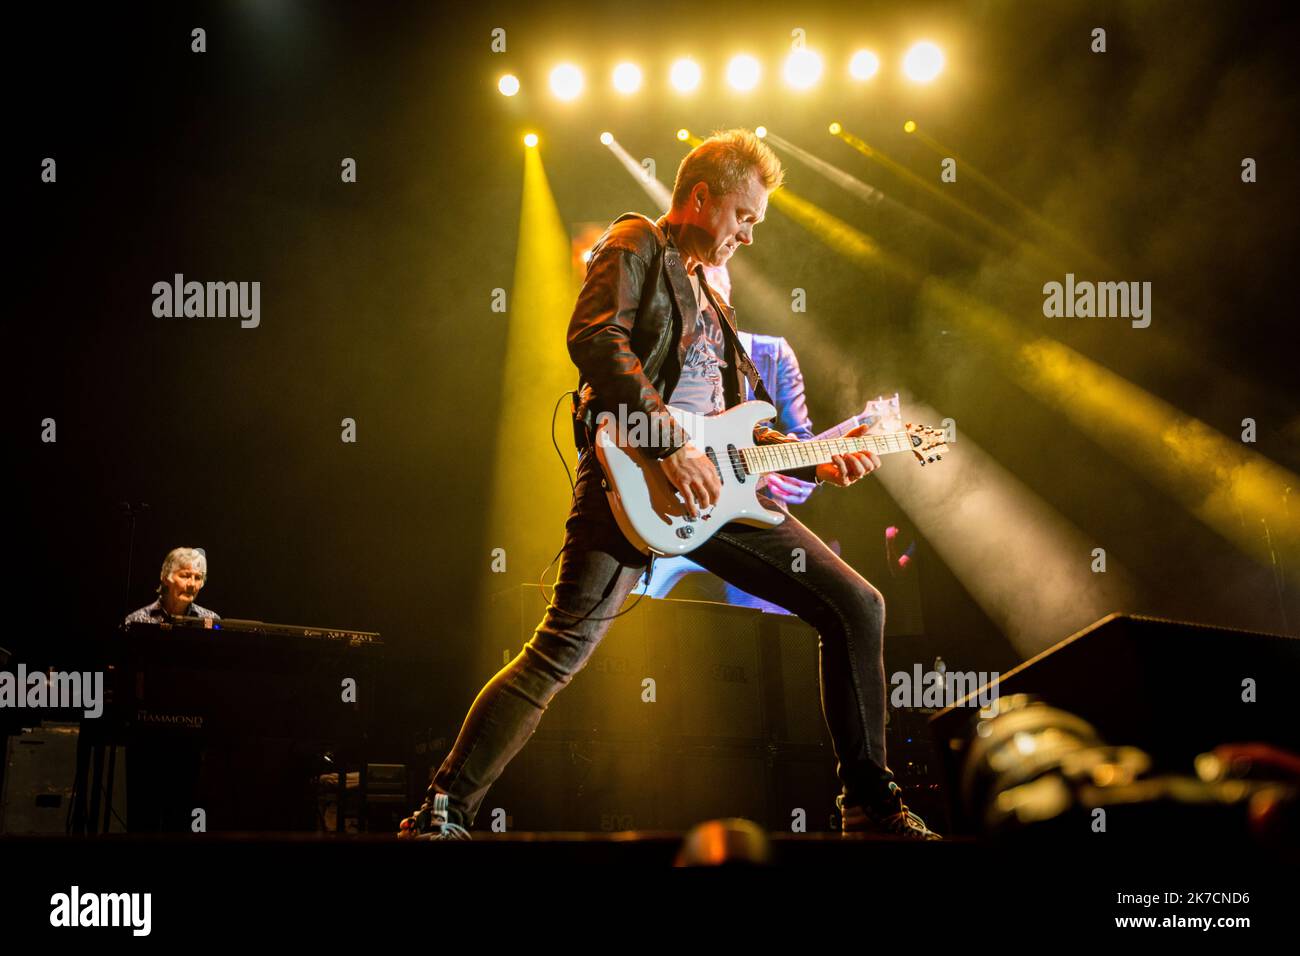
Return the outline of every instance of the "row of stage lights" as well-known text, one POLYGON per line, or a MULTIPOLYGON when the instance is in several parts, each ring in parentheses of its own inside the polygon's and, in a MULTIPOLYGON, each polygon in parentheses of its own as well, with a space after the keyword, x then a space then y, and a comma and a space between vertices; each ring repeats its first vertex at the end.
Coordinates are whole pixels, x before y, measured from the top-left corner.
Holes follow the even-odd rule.
MULTIPOLYGON (((536 133, 530 132, 523 137, 524 145, 531 148, 538 146, 539 138, 536 133)), ((828 127, 828 132, 834 136, 838 136, 844 130, 840 122, 832 122, 828 127)), ((613 133, 606 131, 601 133, 599 139, 602 144, 608 146, 612 144, 614 140, 613 133)), ((685 128, 677 130, 676 138, 680 141, 687 141, 690 137, 690 131, 685 128)), ((904 131, 910 134, 916 131, 917 125, 913 120, 907 120, 903 126, 904 131)), ((761 139, 765 138, 767 134, 766 126, 756 126, 754 132, 761 139)))
MULTIPOLYGON (((942 51, 933 42, 923 41, 912 46, 903 57, 901 64, 903 74, 914 83, 929 83, 942 72, 945 60, 942 51)), ((801 48, 792 51, 785 61, 782 72, 785 82, 794 89, 805 90, 815 86, 823 74, 823 59, 811 49, 801 48)), ((740 92, 752 91, 758 84, 762 75, 762 67, 758 59, 748 54, 740 54, 730 60, 725 71, 728 85, 740 92)), ((561 100, 573 100, 582 94, 586 79, 580 68, 572 63, 561 63, 552 69, 549 78, 550 91, 561 100)), ((702 67, 693 59, 683 58, 674 62, 669 69, 669 82, 679 93, 688 94, 698 88, 703 78, 702 67)), ((635 94, 643 84, 643 71, 634 63, 622 62, 612 70, 611 81, 616 92, 625 95, 635 94)), ((880 71, 880 59, 873 51, 863 49, 856 52, 849 59, 847 69, 850 77, 857 81, 868 81, 880 71)), ((514 96, 521 90, 520 81, 514 74, 506 74, 498 81, 498 89, 504 96, 514 96)))

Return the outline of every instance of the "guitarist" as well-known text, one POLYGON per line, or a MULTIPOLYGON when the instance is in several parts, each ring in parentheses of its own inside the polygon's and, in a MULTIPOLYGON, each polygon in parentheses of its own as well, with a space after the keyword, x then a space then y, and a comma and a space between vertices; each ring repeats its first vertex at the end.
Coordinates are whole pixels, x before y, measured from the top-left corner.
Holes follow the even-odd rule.
MULTIPOLYGON (((714 134, 685 156, 676 174, 671 210, 655 222, 633 214, 614 221, 592 251, 568 332, 569 353, 581 373, 575 432, 582 452, 553 599, 529 643, 479 693, 448 756, 434 776, 423 805, 402 823, 400 836, 464 840, 490 786, 529 739, 552 698, 584 667, 648 563, 621 533, 607 502, 601 469, 588 445, 597 412, 645 416, 652 441, 642 450, 655 457, 694 515, 715 503, 722 487, 711 464, 665 407, 667 403, 709 414, 741 403, 743 376, 764 399, 767 392, 735 335, 734 313, 703 280, 703 267, 725 265, 764 219, 769 194, 784 183, 784 171, 773 151, 749 130, 736 129, 714 134)), ((906 807, 885 758, 886 685, 883 660, 884 605, 881 594, 793 516, 774 527, 727 524, 691 553, 694 560, 721 577, 800 616, 820 632, 821 701, 837 758, 843 830, 894 834, 920 840, 940 838, 906 807)), ((792 473, 801 479, 847 487, 881 466, 875 453, 855 452, 792 473)), ((754 430, 757 444, 797 440, 761 425, 754 430)))
MULTIPOLYGON (((783 431, 801 440, 813 439, 814 432, 805 401, 804 380, 796 353, 784 337, 754 334, 743 330, 737 332, 740 344, 753 361, 762 381, 769 386, 774 405, 777 410, 776 425, 783 431)), ((639 584, 634 590, 655 598, 665 598, 684 576, 706 571, 687 555, 658 558, 654 563, 650 579, 643 588, 639 584)), ((759 487, 787 513, 789 506, 806 502, 817 484, 777 472, 761 476, 759 487)), ((755 597, 735 586, 713 577, 693 592, 716 598, 732 605, 756 608, 775 613, 788 613, 783 608, 755 597)), ((705 278, 724 301, 730 304, 730 283, 726 267, 705 270, 705 278)), ((756 398, 751 384, 745 380, 745 401, 756 398)), ((839 554, 838 544, 832 542, 832 548, 839 554)))

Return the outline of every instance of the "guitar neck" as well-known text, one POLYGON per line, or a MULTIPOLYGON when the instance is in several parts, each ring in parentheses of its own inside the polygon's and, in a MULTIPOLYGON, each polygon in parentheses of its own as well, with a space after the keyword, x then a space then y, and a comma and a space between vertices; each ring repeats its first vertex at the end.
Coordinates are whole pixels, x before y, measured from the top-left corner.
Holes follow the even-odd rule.
POLYGON ((906 430, 882 435, 863 435, 850 438, 833 438, 752 446, 739 450, 747 471, 751 474, 787 471, 830 462, 834 456, 865 450, 880 455, 913 450, 913 441, 906 430))

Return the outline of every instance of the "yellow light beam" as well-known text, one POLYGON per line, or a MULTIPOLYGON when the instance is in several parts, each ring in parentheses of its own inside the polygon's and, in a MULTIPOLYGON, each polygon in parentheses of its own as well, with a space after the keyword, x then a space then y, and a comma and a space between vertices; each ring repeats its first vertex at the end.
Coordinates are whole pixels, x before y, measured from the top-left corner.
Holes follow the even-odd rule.
POLYGON ((884 249, 865 233, 783 186, 770 195, 769 204, 783 212, 829 247, 861 268, 868 269, 877 266, 883 266, 898 275, 912 282, 920 282, 923 277, 921 273, 902 258, 884 249))
POLYGON ((938 281, 931 281, 922 292, 923 301, 944 310, 953 322, 976 332, 994 349, 1022 387, 1063 414, 1073 425, 1121 460, 1138 463, 1136 470, 1154 486, 1171 495, 1213 531, 1262 564, 1271 566, 1276 560, 1300 582, 1300 520, 1287 509, 1289 490, 1300 486, 1300 478, 1239 441, 1232 440, 1074 350, 1050 338, 1018 332, 1008 316, 938 281))
MULTIPOLYGON (((920 211, 904 205, 870 184, 811 153, 777 134, 769 132, 767 138, 779 148, 792 154, 831 182, 868 206, 882 202, 943 234, 951 242, 962 247, 970 254, 979 256, 987 253, 987 246, 980 244, 946 224, 937 221, 920 211)), ((831 125, 832 134, 836 132, 840 124, 831 125)))
POLYGON ((1089 260, 1092 267, 1106 274, 1116 274, 1116 268, 1049 221, 1031 209, 982 173, 977 166, 960 156, 950 147, 941 144, 923 130, 913 121, 908 121, 903 128, 939 156, 956 160, 962 175, 969 176, 999 200, 1012 209, 1056 242, 1089 260))
MULTIPOLYGON (((1300 478, 1239 442, 1235 442, 1077 352, 1049 338, 1025 336, 1004 312, 961 292, 942 280, 928 279, 924 289, 950 312, 953 322, 975 328, 987 343, 1000 351, 1006 364, 1025 388, 1049 404, 1059 404, 1076 425, 1124 461, 1136 453, 1148 453, 1155 465, 1142 472, 1183 504, 1207 526, 1260 562, 1271 565, 1275 559, 1294 574, 1300 571, 1300 522, 1286 511, 1288 488, 1300 487, 1300 478), (1152 443, 1180 446, 1178 451, 1162 455, 1152 443), (1097 387, 1081 392, 1077 383, 1091 381, 1097 387)), ((769 202, 792 217, 831 248, 859 266, 881 265, 918 284, 922 277, 902 259, 886 251, 860 231, 783 188, 773 193, 769 202)))
MULTIPOLYGON (((940 155, 953 157, 974 179, 1024 216, 1032 226, 1038 227, 1049 240, 1089 261, 1091 267, 1104 275, 1116 275, 1121 272, 1117 267, 1082 245, 1054 224, 1021 203, 948 147, 930 137, 910 119, 904 125, 905 131, 914 134, 926 145, 940 155)), ((1175 339, 1163 336, 1154 338, 1146 344, 1154 363, 1172 366, 1178 365, 1199 370, 1223 386, 1228 386, 1244 395, 1256 396, 1260 393, 1260 383, 1246 380, 1236 373, 1217 365, 1202 352, 1192 350, 1175 339)), ((1062 260, 1055 260, 1056 267, 1065 271, 1079 273, 1081 269, 1062 260)), ((1171 319, 1177 318, 1166 309, 1165 316, 1171 319)))
MULTIPOLYGON (((941 462, 920 469, 902 456, 890 456, 873 476, 882 484, 978 604, 1025 659, 1113 611, 1133 610, 1134 590, 1132 575, 1112 557, 1104 575, 1092 573, 1092 549, 1100 545, 964 434, 960 432, 941 462)), ((945 417, 928 405, 902 393, 903 420, 940 426, 945 417)))
MULTIPOLYGON (((948 191, 909 170, 881 151, 871 146, 859 137, 842 127, 835 136, 864 156, 878 163, 900 179, 924 191, 946 205, 977 224, 988 233, 996 237, 1010 249, 1023 245, 1022 241, 1013 233, 956 198, 948 191)), ((1025 253, 1056 270, 1060 264, 1034 246, 1026 244, 1025 253)))
MULTIPOLYGON (((524 149, 522 197, 514 275, 505 313, 491 312, 476 321, 508 323, 499 371, 501 395, 495 458, 490 474, 489 521, 486 531, 489 549, 503 548, 506 574, 484 576, 498 589, 504 581, 535 581, 562 541, 571 492, 551 440, 551 414, 560 393, 575 386, 578 375, 567 353, 565 333, 575 302, 571 238, 551 192, 540 148, 524 149)), ((557 412, 556 437, 571 467, 574 455, 568 401, 557 412)), ((487 565, 494 559, 488 554, 478 557, 487 565)))

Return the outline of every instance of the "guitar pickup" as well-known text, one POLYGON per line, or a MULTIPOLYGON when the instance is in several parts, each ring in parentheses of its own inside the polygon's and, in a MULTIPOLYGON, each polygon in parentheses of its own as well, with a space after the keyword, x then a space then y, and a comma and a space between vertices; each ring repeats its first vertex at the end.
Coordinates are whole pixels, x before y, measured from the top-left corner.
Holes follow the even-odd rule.
POLYGON ((712 464, 719 479, 719 483, 724 483, 723 473, 718 461, 716 453, 712 446, 708 446, 705 450, 707 456, 712 464))

